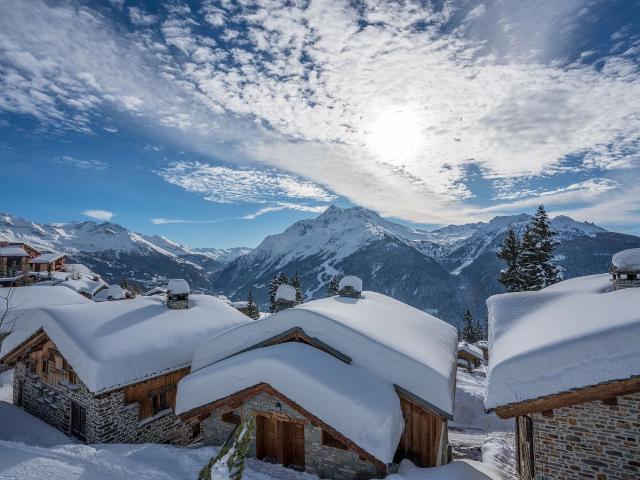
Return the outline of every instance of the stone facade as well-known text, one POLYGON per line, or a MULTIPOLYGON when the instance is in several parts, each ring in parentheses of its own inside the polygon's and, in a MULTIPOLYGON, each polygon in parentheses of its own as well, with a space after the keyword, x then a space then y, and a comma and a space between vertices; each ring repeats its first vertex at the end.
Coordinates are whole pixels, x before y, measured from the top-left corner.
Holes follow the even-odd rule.
POLYGON ((187 309, 189 308, 188 303, 188 294, 171 294, 167 293, 166 304, 168 308, 178 310, 187 309))
POLYGON ((194 435, 199 435, 199 430, 195 421, 183 422, 170 410, 166 410, 153 417, 139 420, 139 403, 125 404, 124 397, 124 390, 118 390, 99 396, 94 396, 78 378, 77 384, 60 383, 54 386, 42 382, 37 374, 33 372, 29 361, 21 361, 14 367, 13 402, 31 414, 56 427, 67 435, 71 435, 71 414, 72 402, 85 408, 86 414, 85 442, 90 443, 168 443, 183 445, 191 443, 194 439, 194 435))
POLYGON ((553 416, 538 414, 533 415, 533 430, 535 469, 536 479, 559 479, 630 480, 640 478, 640 393, 618 397, 616 402, 595 401, 552 410, 553 416))
MULTIPOLYGON (((304 426, 305 458, 305 471, 317 475, 322 478, 338 480, 364 480, 378 477, 378 473, 374 464, 368 460, 362 458, 355 452, 323 445, 321 428, 307 421, 304 426)), ((241 417, 253 412, 276 412, 292 419, 306 420, 302 415, 277 398, 266 393, 261 393, 246 400, 232 412, 241 417)), ((235 425, 222 420, 222 414, 226 412, 228 407, 212 411, 211 416, 202 422, 202 427, 205 444, 210 445, 222 445, 234 429, 235 425)), ((254 436, 250 451, 250 456, 256 457, 256 441, 254 436)))

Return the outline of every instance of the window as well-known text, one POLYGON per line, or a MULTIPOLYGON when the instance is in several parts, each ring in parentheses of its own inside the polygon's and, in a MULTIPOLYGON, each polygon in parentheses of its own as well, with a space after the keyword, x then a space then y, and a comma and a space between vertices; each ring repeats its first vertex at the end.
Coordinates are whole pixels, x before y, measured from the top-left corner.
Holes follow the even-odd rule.
POLYGON ((192 439, 194 439, 199 438, 202 434, 201 425, 200 421, 198 421, 192 425, 192 439))
POLYGON ((156 394, 151 397, 152 407, 152 414, 155 415, 163 410, 170 408, 168 400, 167 390, 162 391, 156 394))
POLYGON ((241 418, 238 414, 237 416, 233 411, 229 411, 222 414, 221 418, 224 422, 236 425, 239 425, 241 422, 241 418))
POLYGON ((49 360, 45 358, 45 359, 42 360, 42 365, 41 370, 43 374, 45 374, 49 373, 49 360))
POLYGON ((322 433, 322 445, 338 449, 347 450, 348 446, 338 439, 333 436, 329 433, 323 430, 322 433))
POLYGON ((77 384, 77 376, 75 372, 71 371, 67 371, 67 373, 68 383, 73 385, 77 384))

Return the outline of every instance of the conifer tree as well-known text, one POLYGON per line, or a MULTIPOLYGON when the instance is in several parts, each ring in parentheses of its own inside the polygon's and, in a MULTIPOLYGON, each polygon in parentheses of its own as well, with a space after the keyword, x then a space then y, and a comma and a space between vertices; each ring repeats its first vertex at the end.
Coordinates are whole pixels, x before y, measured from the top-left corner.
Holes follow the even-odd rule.
POLYGON ((538 262, 536 240, 530 227, 527 226, 523 235, 521 244, 522 248, 520 260, 521 277, 521 290, 526 291, 536 290, 540 288, 541 277, 541 273, 538 262))
POLYGON ((331 297, 337 295, 338 295, 339 289, 339 281, 337 277, 338 276, 334 276, 329 282, 326 287, 326 295, 327 297, 331 297))
POLYGON ((550 221, 543 205, 540 205, 532 219, 530 228, 532 236, 535 242, 535 261, 537 265, 538 275, 537 282, 534 289, 540 289, 555 283, 562 279, 562 270, 556 265, 553 254, 555 247, 558 243, 555 238, 556 234, 551 230, 550 221))
POLYGON ((269 298, 270 312, 273 313, 275 312, 275 298, 279 285, 283 284, 288 284, 290 283, 287 275, 282 272, 278 272, 280 273, 276 274, 270 283, 269 288, 269 298))
POLYGON ((522 246, 520 241, 511 226, 507 232, 504 240, 501 245, 500 250, 496 256, 506 262, 506 268, 502 270, 498 279, 501 284, 510 292, 521 291, 523 287, 521 265, 521 260, 522 246))
POLYGON ((462 340, 469 343, 474 343, 478 340, 476 328, 473 322, 473 317, 468 308, 463 318, 462 340))
POLYGON ((302 304, 304 301, 304 296, 301 288, 300 279, 298 274, 297 271, 291 281, 291 286, 295 287, 296 295, 296 299, 295 301, 296 305, 302 304))
POLYGON ((246 415, 242 420, 240 424, 234 431, 231 438, 227 440, 216 456, 214 457, 203 467, 198 476, 198 480, 241 480, 243 476, 244 466, 244 462, 252 442, 252 438, 256 427, 255 415, 246 415))
POLYGON ((251 318, 255 320, 257 320, 260 316, 259 308, 258 307, 255 302, 253 295, 253 290, 251 289, 250 288, 249 293, 247 299, 247 315, 251 318))

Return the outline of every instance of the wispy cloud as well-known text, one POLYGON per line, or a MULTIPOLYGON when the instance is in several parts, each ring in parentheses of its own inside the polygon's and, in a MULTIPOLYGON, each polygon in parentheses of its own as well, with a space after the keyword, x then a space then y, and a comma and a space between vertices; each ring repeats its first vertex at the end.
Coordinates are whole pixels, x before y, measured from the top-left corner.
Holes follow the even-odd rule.
POLYGON ((108 164, 102 161, 89 159, 80 159, 73 157, 64 155, 66 156, 62 156, 54 157, 54 161, 58 163, 77 168, 85 170, 92 169, 99 170, 103 170, 107 168, 108 164))
POLYGON ((114 217, 114 213, 110 211, 97 209, 89 209, 82 212, 83 215, 97 220, 104 221, 110 221, 114 217))
POLYGON ((223 219, 197 220, 181 219, 155 218, 150 219, 150 222, 156 225, 173 224, 185 223, 186 224, 202 224, 219 223, 232 220, 252 220, 268 213, 286 210, 293 210, 305 212, 320 213, 324 211, 329 205, 320 205, 314 206, 302 204, 288 203, 281 202, 274 205, 261 208, 254 212, 242 216, 223 219))
POLYGON ((137 7, 130 7, 127 9, 131 22, 137 25, 148 26, 153 24, 158 21, 158 16, 148 14, 141 9, 137 7))

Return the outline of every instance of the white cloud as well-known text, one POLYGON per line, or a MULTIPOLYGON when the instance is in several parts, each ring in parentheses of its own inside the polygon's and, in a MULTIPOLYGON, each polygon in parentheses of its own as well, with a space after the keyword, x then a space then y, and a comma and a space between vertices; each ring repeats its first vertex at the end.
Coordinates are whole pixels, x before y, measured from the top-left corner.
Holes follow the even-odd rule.
POLYGON ((66 155, 61 156, 53 158, 55 162, 69 166, 75 168, 86 170, 92 169, 99 170, 104 170, 108 167, 107 163, 102 161, 89 159, 80 159, 66 155))
POLYGON ((153 24, 158 21, 158 16, 148 14, 141 9, 137 7, 130 7, 127 9, 131 22, 137 25, 148 26, 153 24))
POLYGON ((272 206, 261 208, 255 212, 246 215, 240 218, 242 219, 251 220, 268 213, 285 210, 294 210, 306 212, 320 213, 327 209, 329 205, 321 205, 313 206, 300 204, 288 203, 279 203, 272 206))
POLYGON ((322 201, 331 201, 337 197, 312 182, 272 170, 258 170, 247 168, 234 168, 223 166, 214 166, 198 162, 181 161, 172 163, 168 167, 157 172, 163 179, 188 191, 202 195, 207 200, 219 203, 233 203, 237 202, 260 203, 279 200, 283 198, 322 201))
POLYGON ((104 221, 109 221, 113 218, 114 214, 113 212, 105 210, 92 209, 82 211, 83 215, 97 220, 104 221))

